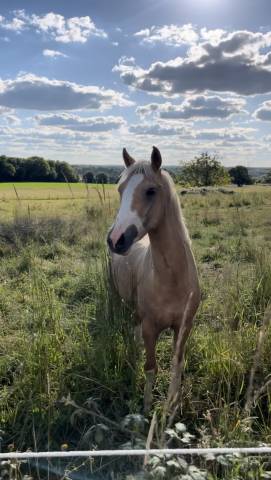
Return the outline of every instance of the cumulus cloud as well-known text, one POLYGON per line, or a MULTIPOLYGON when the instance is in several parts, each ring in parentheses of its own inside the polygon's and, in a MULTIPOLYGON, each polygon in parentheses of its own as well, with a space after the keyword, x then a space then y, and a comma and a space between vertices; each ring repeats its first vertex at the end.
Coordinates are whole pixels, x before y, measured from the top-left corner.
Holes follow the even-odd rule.
POLYGON ((0 138, 6 141, 17 142, 22 142, 24 145, 29 142, 30 144, 36 143, 39 145, 45 144, 49 146, 50 142, 64 145, 75 141, 82 142, 89 142, 89 137, 86 133, 69 131, 59 129, 43 128, 45 129, 37 128, 7 127, 0 127, 0 138))
POLYGON ((222 141, 232 143, 246 142, 250 140, 251 129, 227 128, 229 129, 207 129, 195 132, 195 139, 199 140, 208 141, 222 141))
POLYGON ((254 117, 258 119, 258 120, 267 121, 271 121, 271 101, 265 101, 260 106, 254 113, 254 117))
POLYGON ((20 119, 16 116, 14 110, 9 108, 0 106, 0 119, 5 121, 4 122, 4 123, 12 125, 18 125, 21 123, 20 119))
POLYGON ((221 128, 195 129, 186 126, 162 125, 158 123, 151 123, 135 124, 130 126, 129 131, 135 135, 164 137, 173 136, 178 137, 183 140, 191 142, 212 142, 212 144, 222 145, 223 142, 234 144, 240 142, 249 142, 253 137, 256 131, 255 129, 251 128, 235 127, 221 128))
POLYGON ((227 35, 227 33, 225 30, 221 29, 208 29, 205 27, 204 27, 200 29, 200 36, 203 40, 208 41, 212 43, 216 43, 220 41, 221 39, 227 35))
POLYGON ((232 92, 242 95, 248 95, 263 94, 271 91, 271 51, 266 50, 271 47, 271 32, 266 33, 246 31, 235 31, 226 35, 217 33, 207 41, 200 41, 196 44, 191 46, 184 57, 178 57, 166 62, 155 62, 147 69, 143 69, 138 66, 121 62, 113 69, 119 72, 124 84, 151 93, 155 93, 170 96, 181 94, 188 92, 199 93, 207 91, 222 92, 232 92))
POLYGON ((10 20, 8 20, 4 17, 0 15, 0 28, 17 32, 17 33, 22 31, 25 27, 25 23, 22 19, 15 17, 10 20))
POLYGON ((142 116, 148 115, 154 112, 158 112, 160 117, 160 118, 173 120, 180 119, 190 119, 194 118, 198 119, 203 118, 212 118, 225 119, 230 117, 235 114, 241 113, 246 103, 244 99, 235 97, 231 97, 223 98, 219 96, 194 95, 187 98, 178 106, 168 102, 164 104, 153 103, 143 106, 137 107, 136 112, 137 113, 142 116))
POLYGON ((142 106, 138 106, 136 109, 136 113, 141 116, 143 117, 159 111, 161 109, 166 105, 169 105, 167 104, 161 104, 155 103, 151 103, 142 106))
POLYGON ((48 49, 44 49, 43 52, 43 56, 52 58, 61 57, 67 58, 67 55, 66 55, 59 51, 55 50, 48 49))
POLYGON ((11 125, 16 125, 16 126, 21 124, 21 120, 14 114, 7 114, 5 117, 6 122, 11 125))
POLYGON ((10 109, 6 107, 0 106, 0 115, 4 115, 8 114, 12 112, 12 109, 10 109))
POLYGON ((175 46, 179 46, 185 44, 191 44, 196 43, 199 37, 192 24, 186 24, 182 26, 172 25, 165 25, 161 27, 152 26, 152 27, 141 30, 135 33, 134 36, 139 37, 142 43, 150 44, 154 44, 159 42, 168 45, 175 46))
POLYGON ((14 79, 0 80, 0 105, 5 107, 23 109, 48 110, 97 109, 102 110, 114 106, 112 105, 125 106, 129 106, 133 104, 120 93, 113 90, 105 89, 95 86, 86 86, 67 81, 57 80, 52 80, 45 77, 40 77, 33 74, 23 74, 14 79))
POLYGON ((157 123, 158 124, 139 124, 131 125, 129 129, 130 132, 137 135, 142 135, 161 136, 165 136, 180 135, 184 134, 185 130, 183 127, 161 126, 161 125, 157 123))
POLYGON ((118 129, 126 123, 122 117, 112 116, 88 117, 81 117, 77 115, 73 115, 64 113, 62 114, 38 115, 35 117, 38 123, 43 126, 59 127, 65 129, 74 131, 89 132, 104 132, 113 130, 118 129))
POLYGON ((132 56, 129 57, 124 55, 125 56, 121 56, 118 61, 118 65, 115 65, 112 70, 114 72, 121 72, 130 71, 131 68, 137 68, 136 65, 135 60, 136 59, 132 56))
POLYGON ((104 38, 107 38, 107 34, 104 30, 97 28, 94 22, 89 16, 79 17, 74 17, 66 18, 62 15, 51 12, 47 13, 44 15, 28 14, 23 10, 16 10, 11 20, 7 20, 4 16, 0 16, 0 27, 9 30, 13 30, 19 32, 24 29, 34 29, 36 32, 41 33, 58 42, 67 43, 75 42, 84 43, 92 36, 104 38))
POLYGON ((141 30, 135 33, 134 36, 140 39, 141 44, 148 44, 153 45, 158 43, 162 43, 166 45, 176 47, 184 45, 191 46, 195 45, 200 41, 207 41, 213 43, 217 43, 224 37, 227 35, 227 31, 220 29, 208 29, 205 27, 200 29, 190 23, 189 24, 179 25, 173 25, 175 24, 160 26, 153 26, 141 30))

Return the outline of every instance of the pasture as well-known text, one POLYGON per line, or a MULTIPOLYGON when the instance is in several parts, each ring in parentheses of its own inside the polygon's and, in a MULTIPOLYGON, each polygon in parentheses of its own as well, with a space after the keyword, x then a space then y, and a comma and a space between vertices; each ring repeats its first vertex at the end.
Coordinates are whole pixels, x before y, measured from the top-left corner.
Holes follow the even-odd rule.
POLYGON ((114 197, 114 185, 95 186, 91 186, 81 183, 76 183, 72 184, 52 182, 19 182, 14 184, 8 183, 0 183, 0 211, 1 219, 7 219, 13 216, 15 211, 19 208, 21 214, 31 210, 31 214, 38 215, 48 214, 48 209, 57 213, 62 216, 70 215, 72 210, 76 214, 84 205, 86 201, 91 201, 91 204, 101 201, 107 200, 110 205, 111 192, 114 197))
MULTIPOLYGON (((133 307, 120 301, 111 287, 107 273, 106 232, 114 217, 118 202, 115 186, 87 186, 80 184, 23 184, 0 184, 0 327, 1 331, 0 354, 0 424, 3 448, 32 449, 120 448, 124 446, 144 446, 148 429, 141 414, 144 384, 143 359, 133 337, 133 307)), ((267 318, 271 295, 271 187, 252 186, 235 189, 233 194, 210 192, 205 195, 185 195, 180 198, 199 270, 202 295, 202 301, 186 351, 180 406, 176 419, 185 424, 191 436, 185 440, 196 446, 245 445, 271 443, 270 402, 269 384, 271 368, 271 327, 267 318), (253 368, 256 372, 248 399, 248 388, 253 368), (263 331, 263 343, 259 351, 258 346, 259 331, 263 331)), ((266 472, 271 468, 258 461, 244 465, 234 459, 221 459, 220 463, 205 461, 197 467, 207 469, 209 476, 183 478, 233 479, 242 478, 269 478, 266 472)), ((159 416, 167 395, 170 373, 172 338, 165 332, 158 344, 159 371, 154 393, 154 408, 159 416)), ((127 473, 139 470, 138 461, 117 461, 109 466, 100 463, 81 467, 91 469, 100 478, 124 478, 127 473)), ((172 434, 167 443, 174 446, 180 440, 172 434)), ((159 445, 159 434, 155 440, 159 445)))

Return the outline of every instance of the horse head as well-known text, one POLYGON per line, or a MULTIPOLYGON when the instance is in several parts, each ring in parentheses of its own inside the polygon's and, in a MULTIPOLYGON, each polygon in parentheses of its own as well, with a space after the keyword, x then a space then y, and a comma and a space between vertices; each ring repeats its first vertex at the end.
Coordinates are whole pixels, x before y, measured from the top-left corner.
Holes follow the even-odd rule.
POLYGON ((115 253, 122 255, 126 254, 134 243, 141 239, 146 233, 156 228, 163 214, 164 196, 162 177, 161 170, 162 158, 159 149, 154 146, 151 156, 151 162, 137 162, 130 156, 125 148, 123 150, 123 158, 126 168, 123 173, 118 184, 118 189, 120 196, 120 207, 115 221, 108 234, 107 240, 110 250, 115 253))

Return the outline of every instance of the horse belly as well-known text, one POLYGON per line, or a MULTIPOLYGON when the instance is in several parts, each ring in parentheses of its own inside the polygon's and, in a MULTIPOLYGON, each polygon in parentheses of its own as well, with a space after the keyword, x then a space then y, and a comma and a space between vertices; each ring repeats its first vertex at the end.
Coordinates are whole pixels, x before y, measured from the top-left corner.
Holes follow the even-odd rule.
MULTIPOLYGON (((182 290, 175 295, 170 295, 169 292, 156 292, 149 291, 143 287, 139 290, 138 307, 140 317, 148 319, 148 321, 154 324, 159 331, 169 328, 175 327, 176 325, 180 325, 186 308, 188 294, 182 290)), ((188 315, 193 317, 197 309, 198 303, 194 305, 194 300, 189 307, 188 315)))

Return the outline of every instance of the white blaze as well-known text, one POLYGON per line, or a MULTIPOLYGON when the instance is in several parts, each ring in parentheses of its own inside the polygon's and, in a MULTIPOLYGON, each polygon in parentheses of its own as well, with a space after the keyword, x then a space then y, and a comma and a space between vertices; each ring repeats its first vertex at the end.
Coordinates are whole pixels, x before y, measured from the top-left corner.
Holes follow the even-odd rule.
POLYGON ((139 232, 141 231, 143 227, 142 222, 136 211, 132 210, 132 206, 133 198, 136 187, 140 184, 143 179, 143 174, 134 174, 130 179, 123 193, 120 208, 112 231, 110 236, 114 246, 117 242, 120 237, 125 231, 132 224, 136 226, 139 232))

